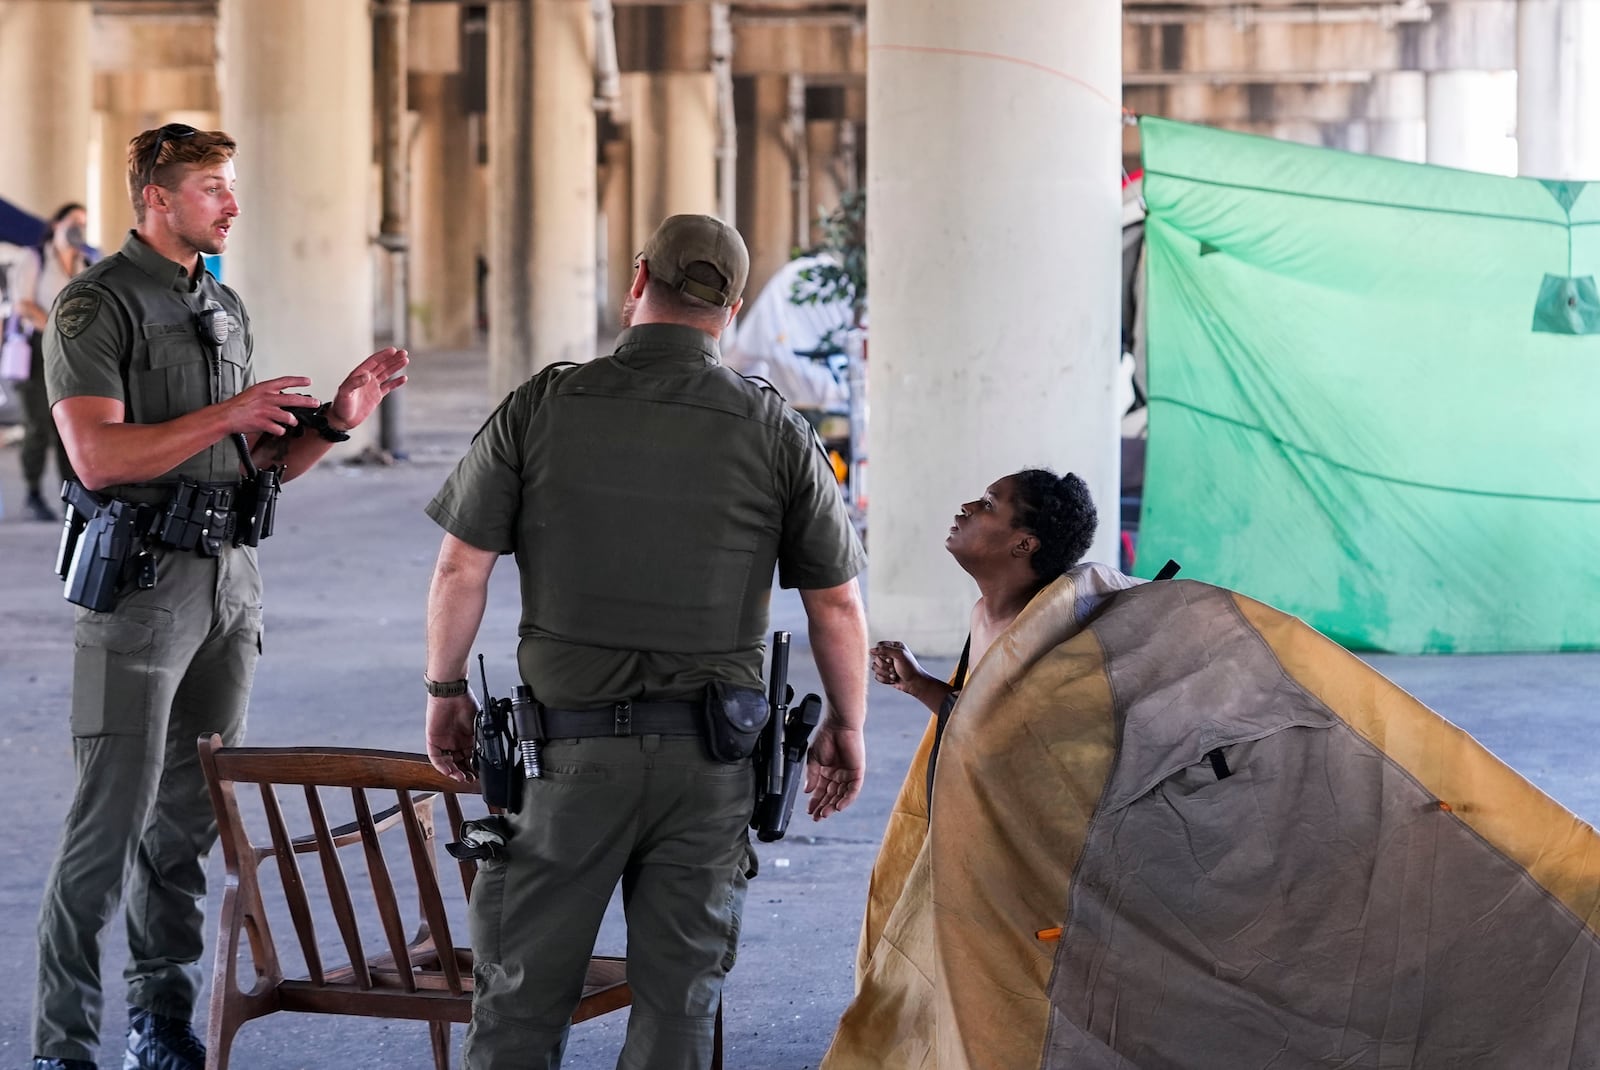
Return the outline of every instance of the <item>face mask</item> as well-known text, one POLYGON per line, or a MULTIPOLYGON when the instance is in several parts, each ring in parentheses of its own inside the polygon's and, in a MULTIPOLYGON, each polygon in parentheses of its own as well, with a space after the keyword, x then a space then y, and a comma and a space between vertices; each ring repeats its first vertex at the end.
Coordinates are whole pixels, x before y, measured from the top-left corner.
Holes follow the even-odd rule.
POLYGON ((75 223, 67 226, 62 234, 62 240, 69 246, 76 248, 83 248, 86 244, 86 238, 84 226, 75 223))

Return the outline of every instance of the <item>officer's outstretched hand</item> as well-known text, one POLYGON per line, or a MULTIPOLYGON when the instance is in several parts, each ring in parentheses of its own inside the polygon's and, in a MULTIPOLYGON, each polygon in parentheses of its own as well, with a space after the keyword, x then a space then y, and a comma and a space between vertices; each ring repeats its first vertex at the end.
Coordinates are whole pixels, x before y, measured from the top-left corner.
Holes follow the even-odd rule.
POLYGON ((339 387, 332 402, 330 416, 336 430, 347 430, 362 424, 387 394, 405 384, 407 377, 399 373, 410 363, 406 350, 388 347, 373 354, 352 370, 339 387))
POLYGON ((435 769, 459 783, 475 779, 471 763, 474 741, 473 725, 477 709, 477 701, 470 691, 462 695, 447 697, 429 697, 427 701, 425 738, 428 759, 435 769))
POLYGON ((844 809, 859 795, 864 780, 865 764, 865 745, 863 731, 841 725, 829 714, 818 728, 812 741, 808 758, 805 790, 810 796, 807 809, 813 820, 818 821, 844 809))

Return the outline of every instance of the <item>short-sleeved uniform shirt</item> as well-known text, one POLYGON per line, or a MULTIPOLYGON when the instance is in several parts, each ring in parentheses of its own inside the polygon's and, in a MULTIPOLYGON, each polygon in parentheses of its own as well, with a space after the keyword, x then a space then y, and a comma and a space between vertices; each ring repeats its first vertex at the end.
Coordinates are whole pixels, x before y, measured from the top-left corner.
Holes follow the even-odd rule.
MULTIPOLYGON (((253 384, 253 342, 245 309, 238 295, 205 270, 193 279, 184 267, 158 254, 131 231, 120 250, 92 265, 66 285, 53 306, 44 339, 45 375, 50 403, 77 396, 105 397, 123 401, 127 423, 160 424, 231 396, 253 384), (229 330, 219 358, 198 332, 198 313, 215 302, 228 312, 229 330)), ((227 436, 148 484, 107 488, 105 493, 158 502, 164 493, 162 485, 184 476, 206 483, 238 480, 240 458, 227 436)))
POLYGON ((583 708, 628 700, 692 697, 713 680, 759 688, 774 568, 783 587, 826 588, 846 583, 866 561, 829 463, 808 424, 771 389, 721 365, 715 340, 702 330, 652 323, 623 332, 614 355, 583 365, 548 368, 514 391, 490 417, 426 511, 445 530, 477 548, 516 555, 523 593, 518 665, 537 698, 548 705, 583 708))

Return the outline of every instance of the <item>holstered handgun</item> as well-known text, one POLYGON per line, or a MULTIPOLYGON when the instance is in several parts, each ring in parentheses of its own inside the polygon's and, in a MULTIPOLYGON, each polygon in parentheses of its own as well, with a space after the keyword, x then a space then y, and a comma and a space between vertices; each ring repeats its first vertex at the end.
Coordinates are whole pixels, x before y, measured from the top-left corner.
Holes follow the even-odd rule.
POLYGON ((754 758, 757 791, 756 802, 750 825, 761 842, 774 842, 785 835, 804 772, 810 736, 821 717, 821 699, 814 694, 807 694, 798 705, 790 706, 794 691, 787 683, 790 637, 789 632, 774 633, 768 691, 770 719, 760 735, 754 758))
POLYGON ((789 825, 799 789, 804 779, 810 736, 821 718, 822 702, 816 694, 807 694, 799 703, 790 709, 783 723, 783 744, 775 760, 768 758, 766 740, 757 755, 758 788, 763 782, 758 778, 775 767, 781 769, 782 787, 778 792, 758 791, 757 802, 751 824, 760 842, 772 842, 783 838, 789 825))
POLYGON ((114 608, 128 564, 140 550, 135 523, 138 506, 115 498, 101 501, 75 481, 68 481, 63 488, 63 497, 72 512, 87 518, 75 533, 75 519, 70 517, 65 523, 57 565, 58 572, 66 582, 65 596, 68 601, 93 611, 106 612, 114 608))
POLYGON ((65 580, 79 541, 91 517, 99 511, 101 502, 74 480, 67 480, 62 484, 61 499, 66 504, 62 534, 58 546, 54 571, 59 578, 65 580))

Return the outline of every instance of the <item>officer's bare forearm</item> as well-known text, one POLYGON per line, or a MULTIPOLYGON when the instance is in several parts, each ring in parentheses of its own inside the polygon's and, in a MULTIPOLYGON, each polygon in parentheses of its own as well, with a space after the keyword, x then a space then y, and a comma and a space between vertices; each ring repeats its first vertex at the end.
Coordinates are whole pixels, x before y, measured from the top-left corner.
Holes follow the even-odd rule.
POLYGON ((829 713, 842 727, 860 731, 864 726, 866 701, 867 653, 867 632, 858 581, 853 579, 845 584, 831 588, 799 591, 808 621, 808 632, 813 655, 823 684, 829 713))
POLYGON ((430 586, 427 611, 427 651, 425 672, 430 679, 445 681, 464 679, 471 647, 481 624, 487 600, 488 580, 499 554, 472 546, 451 534, 445 534, 430 586))
POLYGON ((151 424, 126 423, 124 403, 116 399, 81 396, 65 398, 55 404, 52 414, 78 478, 88 489, 98 491, 108 486, 153 480, 221 440, 227 433, 226 415, 219 406, 207 406, 166 422, 151 424))

